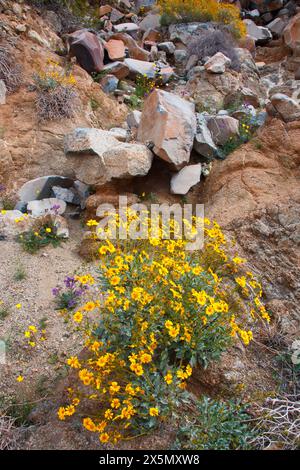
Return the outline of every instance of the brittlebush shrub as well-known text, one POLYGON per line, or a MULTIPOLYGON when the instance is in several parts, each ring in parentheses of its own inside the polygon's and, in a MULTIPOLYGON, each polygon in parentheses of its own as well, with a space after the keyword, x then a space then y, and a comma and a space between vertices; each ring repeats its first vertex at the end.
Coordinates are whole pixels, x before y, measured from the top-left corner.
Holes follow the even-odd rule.
POLYGON ((161 10, 163 24, 167 24, 198 21, 203 22, 213 21, 228 26, 230 31, 237 37, 243 37, 246 33, 246 28, 240 16, 240 9, 234 5, 220 3, 216 0, 157 0, 161 10))
MULTIPOLYGON (((69 401, 59 408, 58 417, 63 420, 77 412, 83 417, 83 426, 90 431, 99 433, 100 442, 114 444, 120 439, 148 432, 167 419, 183 401, 188 400, 187 382, 197 364, 207 365, 210 361, 215 360, 236 341, 241 341, 248 346, 253 336, 251 325, 258 321, 269 321, 269 317, 261 301, 261 286, 244 266, 244 260, 237 256, 217 223, 204 219, 205 246, 201 251, 186 251, 187 240, 175 238, 176 226, 174 222, 170 239, 164 239, 165 229, 163 225, 149 240, 109 241, 99 242, 99 262, 97 280, 89 274, 77 278, 81 285, 90 285, 85 303, 75 312, 65 312, 66 320, 81 333, 84 349, 81 355, 68 357, 67 363, 74 371, 73 386, 68 389, 69 401)), ((128 230, 129 225, 135 221, 136 215, 130 212, 126 223, 117 218, 117 224, 128 230)), ((92 220, 87 223, 91 228, 98 223, 92 220)), ((152 227, 149 220, 147 226, 152 227)))

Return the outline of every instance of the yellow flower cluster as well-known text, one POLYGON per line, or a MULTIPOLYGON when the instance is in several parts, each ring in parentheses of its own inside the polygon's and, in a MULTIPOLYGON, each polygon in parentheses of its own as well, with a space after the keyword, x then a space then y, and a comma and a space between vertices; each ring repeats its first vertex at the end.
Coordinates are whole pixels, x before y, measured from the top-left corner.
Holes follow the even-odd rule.
POLYGON ((24 337, 26 338, 27 342, 27 344, 31 347, 36 347, 38 342, 41 341, 41 342, 46 341, 46 330, 42 328, 39 332, 38 328, 34 325, 29 325, 27 329, 24 333, 24 337))
MULTIPOLYGON (((166 227, 160 226, 159 230, 147 240, 117 240, 115 244, 108 240, 102 243, 99 249, 99 276, 96 280, 89 274, 80 277, 80 282, 94 284, 94 293, 90 292, 90 299, 74 313, 73 319, 82 335, 84 348, 81 355, 69 357, 66 364, 76 372, 78 380, 74 389, 70 393, 70 405, 59 409, 58 416, 63 419, 74 414, 78 405, 74 403, 74 397, 80 400, 81 412, 84 416, 83 426, 91 432, 97 432, 101 443, 109 442, 113 444, 124 437, 153 429, 158 420, 163 420, 172 413, 172 408, 186 388, 194 366, 198 363, 206 364, 210 360, 215 359, 236 340, 248 345, 254 336, 249 325, 259 319, 269 321, 269 316, 261 301, 262 293, 261 285, 245 267, 246 260, 238 256, 226 239, 218 224, 207 219, 202 219, 206 244, 201 251, 189 251, 185 249, 187 241, 176 237, 176 223, 172 224, 171 237, 165 240, 166 227), (91 416, 86 415, 84 405, 87 401, 91 416)), ((125 229, 135 216, 129 213, 125 229)), ((120 226, 124 223, 117 218, 116 223, 120 226)), ((96 227, 96 223, 89 222, 89 227, 96 227)))

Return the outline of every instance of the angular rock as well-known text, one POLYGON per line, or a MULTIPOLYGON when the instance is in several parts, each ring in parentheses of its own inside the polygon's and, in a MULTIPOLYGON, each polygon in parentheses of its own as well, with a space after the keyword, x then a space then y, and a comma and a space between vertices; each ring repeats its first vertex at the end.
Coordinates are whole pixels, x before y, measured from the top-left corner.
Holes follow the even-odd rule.
POLYGON ((70 52, 70 56, 75 56, 78 62, 81 66, 85 70, 90 73, 95 72, 100 72, 103 68, 104 62, 104 48, 96 35, 86 30, 78 30, 73 33, 68 35, 68 40, 70 52))
POLYGON ((128 139, 129 141, 129 133, 126 129, 120 128, 112 128, 108 131, 112 134, 113 138, 114 136, 118 141, 123 142, 127 142, 128 139))
POLYGON ((208 128, 206 119, 204 115, 198 113, 197 118, 197 133, 195 137, 193 148, 198 154, 202 156, 210 159, 218 155, 218 149, 214 142, 210 131, 208 128))
POLYGON ((50 44, 47 40, 43 38, 34 30, 29 30, 28 32, 28 36, 30 39, 38 44, 43 47, 50 48, 50 44))
POLYGON ((138 128, 140 124, 142 113, 141 111, 135 110, 128 114, 128 115, 126 120, 129 127, 130 128, 138 128))
MULTIPOLYGON (((133 78, 139 75, 145 75, 149 78, 154 78, 156 74, 157 66, 158 65, 152 62, 148 62, 132 59, 125 59, 123 64, 129 68, 130 74, 133 78)), ((172 68, 168 66, 162 64, 160 68, 160 75, 164 83, 168 82, 170 78, 175 74, 172 68)))
POLYGON ((55 198, 48 198, 46 199, 29 201, 27 205, 27 210, 30 215, 35 218, 46 215, 51 214, 56 214, 60 215, 64 213, 66 209, 66 203, 62 200, 55 198))
POLYGON ((142 32, 149 30, 147 29, 159 29, 160 27, 160 20, 161 16, 159 14, 153 13, 149 13, 149 14, 145 16, 143 20, 140 22, 139 26, 142 32))
POLYGON ((103 5, 99 7, 99 17, 105 16, 105 15, 109 14, 112 10, 112 6, 111 6, 107 4, 108 5, 103 5))
POLYGON ((129 75, 129 69, 127 65, 122 62, 116 61, 118 62, 113 62, 105 65, 102 70, 106 73, 109 74, 113 75, 120 80, 123 79, 129 75))
POLYGON ((207 124, 212 136, 214 142, 218 145, 225 145, 228 140, 239 135, 239 121, 233 117, 227 116, 216 116, 209 119, 207 124))
POLYGON ((113 93, 118 87, 119 80, 115 75, 109 74, 107 74, 100 80, 100 84, 103 91, 108 94, 113 93))
POLYGON ((7 89, 4 81, 2 80, 0 80, 0 105, 6 104, 6 97, 7 89))
POLYGON ((111 39, 114 39, 122 41, 125 45, 128 50, 129 57, 138 60, 148 61, 149 59, 149 52, 140 47, 132 36, 123 32, 124 33, 114 33, 111 37, 111 39))
POLYGON ((176 64, 180 64, 184 63, 187 59, 188 53, 187 55, 187 51, 183 49, 176 49, 174 53, 174 59, 176 64))
POLYGON ((193 165, 187 166, 180 170, 177 174, 172 177, 171 182, 171 194, 186 195, 192 187, 200 182, 201 176, 202 166, 200 163, 193 165))
POLYGON ((14 239, 17 235, 30 229, 34 222, 31 216, 26 216, 18 210, 8 210, 4 212, 0 211, 0 239, 14 239))
POLYGON ((103 158, 105 173, 105 181, 109 181, 114 178, 128 178, 138 176, 143 176, 147 175, 151 167, 153 159, 153 154, 144 144, 136 144, 118 143, 120 144, 103 153, 103 158))
POLYGON ((111 39, 105 43, 105 48, 111 61, 118 61, 124 58, 126 54, 125 53, 125 47, 123 41, 115 39, 111 39))
POLYGON ((174 54, 176 47, 175 47, 174 43, 169 41, 170 42, 163 42, 158 44, 158 49, 163 51, 170 55, 174 54))
POLYGON ((78 195, 75 190, 75 189, 71 188, 69 189, 67 188, 63 188, 59 186, 54 186, 52 187, 52 191, 53 193, 55 198, 71 204, 78 205, 80 204, 80 199, 78 195))
POLYGON ((298 46, 299 48, 300 40, 300 12, 292 18, 291 19, 285 29, 283 33, 283 36, 285 44, 289 47, 295 51, 298 46))
POLYGON ((281 18, 275 18, 274 20, 267 24, 267 28, 274 34, 280 37, 287 23, 281 18))
POLYGON ((27 182, 21 187, 18 193, 21 202, 26 203, 33 200, 37 200, 51 197, 52 187, 56 185, 61 187, 68 188, 72 187, 73 183, 72 179, 60 176, 52 175, 48 175, 50 176, 45 176, 34 179, 27 182))
POLYGON ((120 11, 115 8, 113 8, 110 15, 110 20, 113 24, 114 23, 120 20, 124 17, 124 14, 120 12, 120 11))
POLYGON ((196 120, 194 112, 194 104, 187 101, 174 94, 161 90, 155 89, 145 101, 137 137, 139 141, 146 143, 151 141, 154 153, 164 160, 168 162, 175 168, 179 169, 189 162, 195 134, 196 134, 196 120))
POLYGON ((100 156, 107 150, 119 144, 118 140, 114 138, 109 131, 104 131, 99 129, 93 128, 76 128, 69 134, 65 136, 64 141, 64 150, 66 155, 74 155, 78 154, 87 155, 96 155, 100 156))
POLYGON ((279 93, 275 93, 271 98, 271 103, 275 109, 280 115, 282 119, 286 122, 294 121, 300 119, 300 107, 298 103, 294 100, 286 95, 279 93))
POLYGON ((133 34, 138 32, 140 28, 139 26, 134 23, 121 23, 123 24, 114 25, 113 27, 114 31, 119 33, 124 32, 124 33, 133 34))
POLYGON ((234 106, 239 106, 243 104, 247 105, 251 105, 255 107, 255 108, 259 108, 260 106, 260 99, 251 89, 244 87, 241 88, 227 95, 224 99, 224 105, 225 107, 234 106))
POLYGON ((254 38, 257 44, 262 44, 272 39, 272 35, 268 28, 260 26, 257 26, 252 20, 248 19, 247 18, 244 22, 246 26, 248 35, 254 38))
POLYGON ((230 59, 222 53, 218 52, 213 56, 205 62, 204 66, 207 71, 211 73, 217 73, 215 74, 224 73, 226 69, 226 67, 230 67, 231 63, 231 59, 230 59))

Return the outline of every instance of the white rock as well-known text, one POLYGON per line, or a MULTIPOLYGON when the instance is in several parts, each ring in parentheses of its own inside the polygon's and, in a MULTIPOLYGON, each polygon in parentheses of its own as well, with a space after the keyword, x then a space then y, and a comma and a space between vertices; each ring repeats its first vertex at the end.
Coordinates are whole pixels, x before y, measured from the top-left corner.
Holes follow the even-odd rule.
POLYGON ((0 237, 10 239, 12 239, 19 234, 29 230, 31 227, 34 221, 30 216, 24 215, 21 211, 15 210, 8 210, 6 211, 0 211, 0 237))
POLYGON ((129 137, 129 131, 125 130, 127 129, 119 128, 112 128, 108 131, 119 141, 122 142, 127 142, 127 141, 129 137))
POLYGON ((58 186, 67 187, 71 187, 74 181, 68 178, 56 175, 48 175, 50 176, 45 176, 34 179, 27 182, 21 187, 18 193, 21 202, 26 203, 38 199, 43 199, 47 198, 51 196, 51 190, 54 185, 58 186))
POLYGON ((130 114, 129 113, 126 120, 129 127, 130 128, 138 128, 141 120, 142 112, 137 110, 133 110, 130 114))
POLYGON ((204 65, 205 69, 209 72, 217 74, 225 73, 226 67, 229 67, 231 64, 231 59, 230 59, 222 53, 218 52, 208 60, 207 61, 204 65))
POLYGON ((135 32, 139 31, 140 27, 134 23, 121 23, 123 24, 114 25, 113 28, 115 32, 125 32, 130 34, 131 33, 137 33, 135 32))
POLYGON ((194 165, 186 166, 175 175, 171 178, 171 193, 174 194, 183 195, 187 194, 190 189, 196 184, 200 182, 201 176, 202 165, 200 163, 194 165))
POLYGON ((268 28, 260 26, 258 26, 250 19, 245 19, 244 22, 246 26, 248 35, 254 38, 256 42, 264 42, 272 39, 272 34, 268 28))
POLYGON ((46 198, 48 199, 36 200, 28 202, 27 209, 28 213, 34 217, 38 217, 43 216, 49 214, 56 214, 60 215, 64 213, 66 209, 66 203, 60 199, 54 198, 46 198))

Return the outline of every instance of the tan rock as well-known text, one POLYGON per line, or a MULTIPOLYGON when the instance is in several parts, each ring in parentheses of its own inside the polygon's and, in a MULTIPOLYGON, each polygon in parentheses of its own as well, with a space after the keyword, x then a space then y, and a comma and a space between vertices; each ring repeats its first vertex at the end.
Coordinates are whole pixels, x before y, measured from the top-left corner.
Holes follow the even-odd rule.
POLYGON ((103 5, 99 7, 99 15, 100 17, 104 16, 108 14, 112 11, 112 6, 111 6, 107 4, 108 5, 103 5))
POLYGON ((148 61, 150 53, 138 45, 138 44, 133 37, 128 34, 124 32, 120 32, 122 33, 114 33, 111 37, 111 39, 121 40, 124 43, 128 50, 130 58, 144 61, 148 61))
POLYGON ((172 164, 175 168, 179 169, 189 162, 195 134, 196 132, 196 120, 194 112, 194 105, 174 94, 161 90, 155 89, 145 101, 140 124, 138 131, 138 140, 145 143, 150 142, 154 144, 153 152, 164 160, 172 164))
POLYGON ((298 13, 298 14, 291 18, 283 33, 284 41, 287 46, 294 50, 298 47, 299 47, 300 41, 300 13, 298 13))

